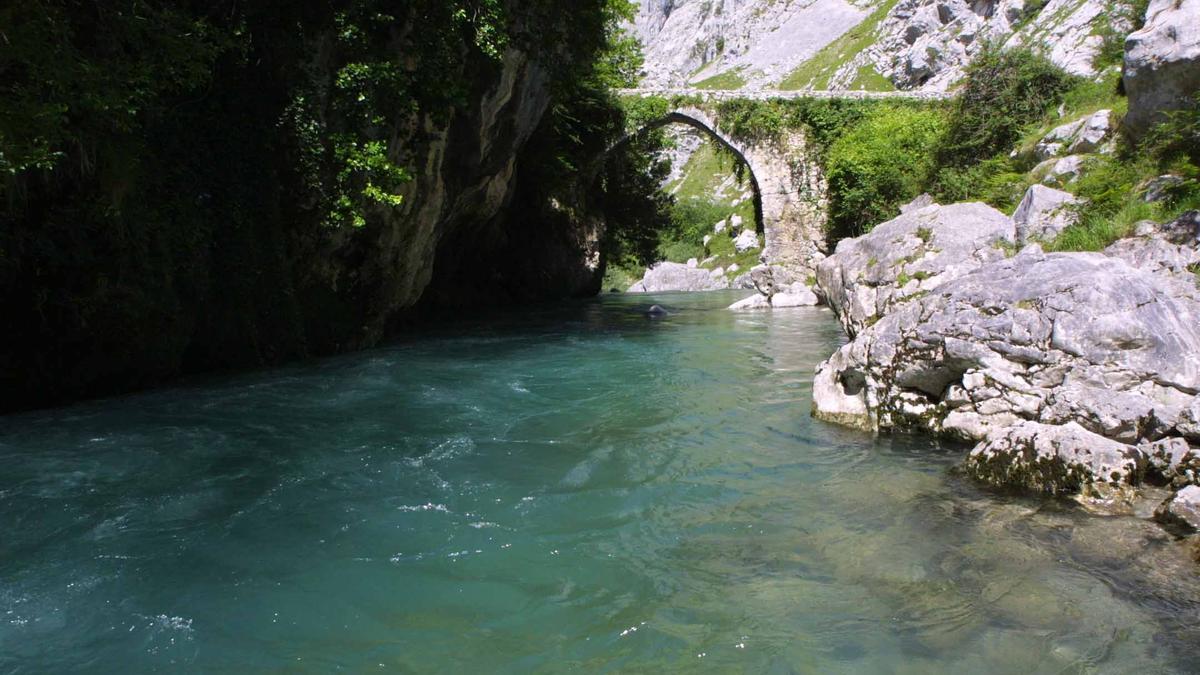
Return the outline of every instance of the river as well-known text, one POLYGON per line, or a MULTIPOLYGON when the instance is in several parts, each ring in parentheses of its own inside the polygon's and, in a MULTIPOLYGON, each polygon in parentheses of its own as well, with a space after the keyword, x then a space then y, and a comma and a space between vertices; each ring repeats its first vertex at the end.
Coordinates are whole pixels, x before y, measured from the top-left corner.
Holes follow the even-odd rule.
POLYGON ((1177 544, 1142 520, 1093 517, 1070 505, 987 493, 951 472, 965 450, 916 435, 875 436, 818 422, 809 417, 812 369, 844 340, 827 309, 738 314, 724 310, 736 293, 696 295, 619 296, 464 318, 413 334, 384 349, 266 372, 207 378, 149 393, 0 418, 0 672, 351 672, 1148 673, 1190 672, 1200 645, 1200 586, 1191 567, 1148 567, 1141 552, 1172 554, 1177 544), (652 301, 673 311, 660 321, 641 315, 652 301))

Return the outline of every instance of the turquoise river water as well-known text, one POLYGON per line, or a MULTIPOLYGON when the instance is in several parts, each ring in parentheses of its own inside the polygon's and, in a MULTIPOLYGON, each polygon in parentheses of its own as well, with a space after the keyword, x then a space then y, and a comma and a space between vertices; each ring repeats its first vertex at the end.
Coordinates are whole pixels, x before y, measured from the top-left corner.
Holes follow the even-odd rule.
POLYGON ((979 489, 951 471, 965 450, 916 436, 875 436, 816 422, 809 416, 811 372, 843 339, 831 313, 818 309, 739 314, 724 310, 736 294, 620 296, 453 321, 375 351, 267 372, 195 381, 172 389, 0 419, 0 673, 268 672, 535 673, 568 672, 939 673, 1185 673, 1200 670, 1200 585, 1175 541, 1141 519, 1095 517, 1062 503, 1008 498, 979 489), (652 301, 674 310, 665 320, 649 320, 640 313, 652 301))

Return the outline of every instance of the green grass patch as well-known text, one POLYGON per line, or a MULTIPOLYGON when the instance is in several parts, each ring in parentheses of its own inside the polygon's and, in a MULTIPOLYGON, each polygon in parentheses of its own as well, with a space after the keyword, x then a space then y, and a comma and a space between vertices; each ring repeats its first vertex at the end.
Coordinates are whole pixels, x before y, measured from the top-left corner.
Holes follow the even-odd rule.
POLYGON ((617 291, 623 292, 642 279, 644 274, 644 267, 631 258, 618 262, 612 260, 608 263, 601 287, 602 292, 617 291))
POLYGON ((721 73, 692 84, 695 89, 714 90, 735 90, 742 89, 747 84, 747 80, 741 75, 741 68, 731 70, 721 73))
POLYGON ((861 66, 848 87, 852 90, 875 91, 879 92, 896 91, 896 88, 893 82, 880 74, 878 72, 873 64, 868 63, 861 66))
MULTIPOLYGON (((679 180, 667 186, 668 191, 673 193, 679 201, 694 199, 712 200, 720 186, 728 177, 737 171, 738 160, 728 153, 719 151, 713 142, 707 140, 696 152, 692 154, 683 169, 679 180)), ((722 218, 718 216, 713 222, 722 218)))

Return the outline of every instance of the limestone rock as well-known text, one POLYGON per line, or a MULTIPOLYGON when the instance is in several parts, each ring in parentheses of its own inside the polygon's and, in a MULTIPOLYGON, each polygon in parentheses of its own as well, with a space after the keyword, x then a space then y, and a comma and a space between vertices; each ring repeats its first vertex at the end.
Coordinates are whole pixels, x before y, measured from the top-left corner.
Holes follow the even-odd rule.
POLYGON ((1183 436, 1195 442, 1200 443, 1200 395, 1198 395, 1182 413, 1178 426, 1178 429, 1183 436))
POLYGON ((728 288, 728 283, 724 277, 714 277, 709 270, 677 263, 661 262, 646 271, 643 280, 631 287, 628 292, 633 293, 651 293, 681 291, 704 291, 728 288))
POLYGON ((1016 225, 1018 244, 1031 239, 1046 241, 1053 239, 1065 229, 1078 221, 1077 215, 1070 207, 1078 204, 1079 200, 1069 193, 1040 185, 1032 185, 1012 216, 1016 225))
POLYGON ((907 204, 900 207, 900 211, 902 215, 917 211, 936 204, 935 200, 930 194, 925 193, 920 195, 907 204))
MULTIPOLYGON (((1152 442, 1144 443, 1138 448, 1148 460, 1150 468, 1161 478, 1180 487, 1192 484, 1200 485, 1200 449, 1192 446, 1183 438, 1170 438, 1152 442)), ((1187 433, 1184 429, 1177 427, 1183 433, 1187 433)))
POLYGON ((877 226, 866 236, 840 241, 835 254, 818 264, 817 277, 819 286, 828 303, 834 308, 850 336, 857 334, 886 314, 896 305, 935 291, 950 280, 967 273, 987 262, 1005 257, 1001 244, 1015 244, 1016 230, 1013 221, 1002 213, 980 202, 947 206, 931 205, 877 226))
POLYGON ((1145 26, 1127 38, 1123 76, 1130 107, 1123 124, 1136 136, 1142 136, 1165 117, 1165 113, 1195 104, 1194 96, 1200 89, 1200 0, 1151 0, 1147 10, 1145 26))
POLYGON ((738 310, 779 309, 801 307, 812 307, 820 304, 820 299, 810 286, 802 282, 796 282, 769 295, 760 292, 755 295, 733 304, 729 309, 738 310))
POLYGON ((1025 421, 995 432, 973 449, 964 465, 965 472, 977 480, 999 487, 1015 488, 1048 494, 1076 494, 1094 482, 1130 485, 1138 482, 1144 469, 1145 459, 1135 447, 1117 442, 1091 432, 1073 422, 1062 425, 1049 425, 1025 421))
POLYGON ((1111 110, 1100 110, 1084 120, 1080 129, 1073 139, 1068 151, 1072 154, 1083 154, 1095 152, 1100 149, 1101 145, 1110 138, 1112 131, 1111 110))
POLYGON ((731 284, 731 288, 742 290, 752 290, 756 288, 753 281, 751 272, 745 272, 735 277, 731 284))
POLYGON ((1084 165, 1084 157, 1077 155, 1072 155, 1059 159, 1050 159, 1035 167, 1032 173, 1036 176, 1043 176, 1042 183, 1049 185, 1062 185, 1072 182, 1083 173, 1084 165))
POLYGON ((1100 35, 1102 27, 1121 33, 1132 29, 1127 3, 1107 3, 1096 0, 1051 0, 1036 10, 1027 0, 899 0, 880 24, 874 44, 837 71, 832 81, 835 87, 846 87, 863 67, 872 67, 901 89, 949 90, 964 77, 966 67, 987 43, 997 43, 1007 48, 1026 45, 1073 74, 1090 77, 1096 75, 1095 62, 1103 41, 1100 35))
MULTIPOLYGON (((1148 221, 1138 225, 1133 236, 1117 241, 1103 252, 1107 255, 1119 258, 1133 266, 1159 275, 1176 295, 1191 296, 1200 301, 1200 291, 1194 271, 1200 268, 1200 241, 1193 234, 1192 214, 1186 214, 1175 221, 1161 225, 1148 221)), ((1196 220, 1200 222, 1200 213, 1196 213, 1196 220)))
POLYGON ((1200 486, 1191 485, 1182 489, 1165 502, 1155 513, 1155 518, 1160 522, 1178 527, 1187 531, 1194 532, 1200 529, 1200 486))
POLYGON ((1071 143, 1084 124, 1084 120, 1076 120, 1053 129, 1039 141, 1034 151, 1037 158, 1043 161, 1061 155, 1066 147, 1071 143))
POLYGON ((742 253, 760 248, 758 235, 752 230, 743 230, 734 241, 735 248, 738 253, 742 253))
POLYGON ((1167 174, 1147 181, 1138 188, 1143 195, 1144 202, 1151 203, 1161 202, 1168 199, 1172 190, 1184 184, 1185 180, 1180 176, 1167 174))
MULTIPOLYGON (((870 428, 912 427, 969 440, 982 441, 997 431, 1025 420, 1060 426, 1073 422, 1093 433, 1126 444, 1194 434, 1192 416, 1200 381, 1200 302, 1175 290, 1159 276, 1102 254, 1066 253, 1046 255, 1033 245, 1014 257, 988 263, 943 284, 929 295, 897 305, 818 368, 814 407, 818 416, 838 420, 853 410, 855 425, 870 428)), ((846 313, 855 306, 842 304, 837 311, 846 313)))
POLYGON ((819 298, 811 288, 802 282, 797 282, 782 292, 778 292, 770 298, 771 306, 775 308, 810 307, 820 304, 819 298))
POLYGON ((755 294, 735 303, 728 308, 731 310, 739 311, 746 310, 771 309, 770 299, 766 296, 760 293, 755 294))
MULTIPOLYGON (((859 54, 845 53, 846 61, 833 72, 827 88, 849 90, 865 69, 879 73, 901 89, 947 90, 962 79, 967 66, 987 42, 1013 47, 1025 44, 1073 74, 1094 77, 1105 30, 1123 34, 1133 29, 1128 1, 1104 2, 1097 0, 1051 0, 1037 4, 1024 0, 898 0, 877 25, 864 32, 873 39, 859 54)), ((879 3, 850 0, 791 0, 782 3, 763 0, 642 0, 633 28, 646 48, 644 87, 686 87, 723 74, 726 86, 762 89, 779 83, 822 48, 862 22, 879 3)))
POLYGON ((645 84, 649 86, 681 86, 723 73, 736 72, 752 87, 758 88, 777 83, 824 46, 861 22, 871 11, 864 3, 844 0, 795 0, 788 2, 767 2, 763 0, 727 0, 717 3, 706 0, 640 0, 634 30, 644 45, 646 57, 645 84))
POLYGON ((1039 160, 1046 160, 1061 155, 1064 151, 1073 154, 1085 154, 1097 151, 1112 134, 1111 110, 1101 110, 1087 117, 1064 124, 1050 131, 1036 146, 1035 153, 1039 160))

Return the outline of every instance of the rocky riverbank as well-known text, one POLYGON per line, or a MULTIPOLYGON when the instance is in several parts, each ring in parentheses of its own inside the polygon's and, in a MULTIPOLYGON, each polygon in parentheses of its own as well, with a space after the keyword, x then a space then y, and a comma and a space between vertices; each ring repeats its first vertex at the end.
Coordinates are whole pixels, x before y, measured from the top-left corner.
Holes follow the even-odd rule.
MULTIPOLYGON (((1123 130, 1127 143, 1138 143, 1151 123, 1167 119, 1187 105, 1183 93, 1200 76, 1198 3, 1151 2, 1144 27, 1127 40, 1124 73, 1129 109, 1124 117, 1104 109, 1055 128, 1032 147, 1015 149, 1013 154, 1033 153, 1041 163, 1029 175, 1031 186, 1011 217, 981 202, 940 205, 924 198, 904 208, 902 214, 858 238, 844 240, 817 269, 817 293, 837 314, 851 341, 818 367, 814 385, 814 414, 821 419, 870 430, 916 429, 975 444, 961 468, 975 480, 1002 489, 1075 498, 1092 507, 1152 517, 1174 534, 1191 535, 1200 530, 1200 211, 1189 211, 1166 222, 1140 221, 1121 238, 1095 252, 1053 252, 1061 238, 1097 226, 1078 219, 1085 202, 1058 188, 1070 189, 1117 146, 1116 131, 1123 130), (1152 497, 1158 507, 1144 508, 1152 497)), ((1166 175, 1137 188, 1139 203, 1154 204, 1182 177, 1166 175)))
POLYGON ((818 291, 838 315, 852 340, 817 369, 813 410, 819 418, 868 429, 919 429, 977 444, 963 467, 973 477, 996 486, 1045 493, 1110 498, 1147 483, 1179 488, 1177 506, 1164 505, 1160 517, 1193 530, 1200 527, 1189 486, 1200 485, 1200 293, 1193 269, 1200 260, 1200 212, 1191 212, 1168 224, 1143 223, 1134 237, 1121 240, 1102 253, 1046 253, 1034 242, 1017 251, 1017 225, 1011 218, 982 204, 931 205, 900 216, 858 239, 846 240, 818 269, 818 291))

